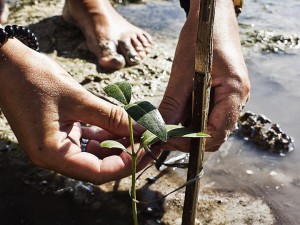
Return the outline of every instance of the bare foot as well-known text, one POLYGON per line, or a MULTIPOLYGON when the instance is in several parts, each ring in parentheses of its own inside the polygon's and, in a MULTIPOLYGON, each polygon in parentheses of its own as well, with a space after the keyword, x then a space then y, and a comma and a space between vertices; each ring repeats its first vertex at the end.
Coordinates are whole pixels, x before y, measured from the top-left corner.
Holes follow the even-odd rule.
POLYGON ((5 0, 0 0, 0 24, 2 24, 6 22, 8 17, 8 7, 6 3, 5 4, 5 0))
POLYGON ((124 67, 127 65, 136 65, 144 58, 149 51, 152 43, 150 35, 146 33, 146 32, 131 24, 116 11, 108 0, 66 0, 63 12, 63 17, 67 23, 71 23, 79 27, 85 35, 87 44, 90 51, 97 56, 99 64, 104 68, 110 70, 116 70, 124 67))

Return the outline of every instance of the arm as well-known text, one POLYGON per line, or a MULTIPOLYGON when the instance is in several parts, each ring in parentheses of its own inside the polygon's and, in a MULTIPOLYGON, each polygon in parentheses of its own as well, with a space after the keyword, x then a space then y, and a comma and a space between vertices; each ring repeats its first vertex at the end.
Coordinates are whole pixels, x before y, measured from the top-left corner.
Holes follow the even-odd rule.
MULTIPOLYGON (((217 0, 214 25, 213 50, 212 92, 207 132, 213 137, 207 139, 207 151, 216 151, 226 139, 229 133, 235 126, 241 109, 245 104, 249 96, 250 87, 247 70, 242 53, 237 22, 233 5, 232 0, 217 0)), ((193 87, 194 66, 195 58, 195 47, 197 31, 199 1, 195 0, 191 0, 191 5, 189 14, 181 32, 175 55, 170 78, 165 94, 159 108, 167 123, 177 124, 180 123, 186 124, 190 121, 191 111, 191 95, 193 87), (179 88, 182 91, 178 92, 179 88)), ((177 140, 170 142, 171 145, 163 146, 170 150, 174 148, 181 149, 188 151, 189 145, 185 140, 177 140)))

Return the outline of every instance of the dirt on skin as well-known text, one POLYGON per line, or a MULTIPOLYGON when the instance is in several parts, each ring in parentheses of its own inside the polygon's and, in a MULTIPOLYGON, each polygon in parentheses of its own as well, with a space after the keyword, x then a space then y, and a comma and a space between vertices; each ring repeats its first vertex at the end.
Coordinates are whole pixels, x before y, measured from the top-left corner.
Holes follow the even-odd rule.
MULTIPOLYGON (((64 177, 59 174, 33 166, 18 145, 2 113, 0 119, 1 132, 0 151, 0 221, 1 225, 36 224, 40 225, 77 224, 126 225, 131 223, 131 201, 128 191, 130 187, 130 178, 128 178, 98 186, 64 177)), ((106 98, 102 90, 109 83, 126 80, 132 84, 135 99, 149 98, 154 103, 161 97, 167 83, 172 59, 166 53, 162 46, 156 45, 151 53, 141 65, 123 69, 112 73, 106 73, 96 65, 96 58, 87 50, 84 38, 80 30, 65 23, 61 16, 63 1, 55 0, 50 1, 30 0, 28 1, 17 1, 11 4, 8 24, 15 24, 29 26, 39 39, 41 52, 47 55, 58 63, 86 88, 99 97, 106 98)), ((204 177, 201 182, 196 224, 223 225, 251 225, 274 224, 275 220, 272 210, 262 199, 256 198, 246 193, 238 193, 232 190, 214 190, 209 180, 204 177)), ((150 201, 154 199, 159 199, 185 182, 185 171, 169 169, 159 172, 152 166, 138 181, 138 199, 142 201, 150 201)), ((144 205, 138 205, 140 224, 147 225, 161 224, 170 225, 180 225, 184 198, 184 190, 181 190, 160 201, 144 205)))

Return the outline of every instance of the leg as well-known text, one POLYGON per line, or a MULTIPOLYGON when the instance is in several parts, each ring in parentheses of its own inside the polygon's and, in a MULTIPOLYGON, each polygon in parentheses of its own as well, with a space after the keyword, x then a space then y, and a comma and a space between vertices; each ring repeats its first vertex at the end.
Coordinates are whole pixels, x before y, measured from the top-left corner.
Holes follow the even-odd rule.
POLYGON ((0 0, 0 24, 2 24, 6 22, 7 21, 8 13, 8 8, 6 2, 5 4, 5 0, 0 0))
POLYGON ((97 56, 99 64, 104 68, 110 70, 120 69, 126 65, 137 65, 146 55, 148 53, 151 46, 151 37, 146 32, 131 24, 127 20, 117 13, 115 9, 112 6, 109 0, 66 0, 63 12, 63 16, 66 22, 71 23, 79 27, 85 35, 88 47, 93 54, 97 56))

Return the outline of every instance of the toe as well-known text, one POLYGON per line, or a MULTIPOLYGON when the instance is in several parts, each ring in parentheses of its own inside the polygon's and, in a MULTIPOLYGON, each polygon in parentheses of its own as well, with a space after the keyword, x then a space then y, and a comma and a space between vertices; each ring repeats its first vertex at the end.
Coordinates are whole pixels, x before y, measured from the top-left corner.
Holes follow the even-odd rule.
POLYGON ((144 59, 147 53, 144 46, 142 44, 137 38, 132 38, 131 42, 138 55, 139 55, 141 59, 144 59))
POLYGON ((148 33, 145 33, 138 35, 137 38, 139 42, 143 45, 144 49, 144 50, 146 53, 147 55, 150 52, 152 44, 152 40, 150 36, 151 35, 146 34, 148 33))
POLYGON ((119 51, 124 57, 126 61, 127 65, 129 65, 130 66, 139 64, 141 60, 141 58, 130 41, 124 42, 126 41, 119 41, 119 51))
POLYGON ((136 38, 132 38, 131 43, 132 41, 132 44, 137 52, 142 51, 144 51, 144 47, 140 41, 135 37, 136 38))
POLYGON ((98 45, 99 45, 98 61, 100 65, 101 66, 106 69, 109 70, 117 70, 122 68, 125 67, 126 62, 125 61, 124 57, 120 54, 117 53, 117 49, 116 44, 114 41, 106 40, 100 40, 98 45))
POLYGON ((145 47, 151 46, 153 43, 152 37, 146 32, 144 32, 138 36, 139 38, 142 42, 145 47))

